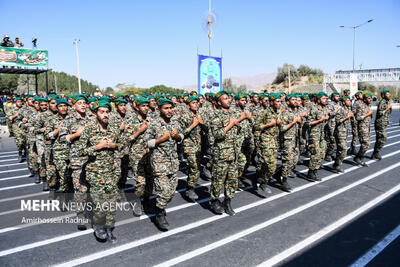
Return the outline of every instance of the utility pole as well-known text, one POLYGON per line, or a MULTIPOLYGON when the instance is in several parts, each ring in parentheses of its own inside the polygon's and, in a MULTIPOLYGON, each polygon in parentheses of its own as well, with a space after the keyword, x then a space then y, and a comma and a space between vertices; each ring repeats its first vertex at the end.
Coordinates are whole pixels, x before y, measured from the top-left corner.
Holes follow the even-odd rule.
POLYGON ((291 92, 291 84, 290 69, 290 65, 288 65, 288 94, 292 93, 291 92))
POLYGON ((80 41, 79 39, 75 39, 74 41, 76 53, 77 70, 78 83, 79 93, 80 95, 81 93, 81 85, 80 76, 79 61, 78 46, 78 42, 80 41))
POLYGON ((211 45, 212 35, 212 22, 213 24, 211 13, 211 0, 209 0, 209 13, 208 20, 207 24, 208 22, 209 31, 208 35, 209 41, 209 56, 211 56, 211 47, 212 43, 211 45))
POLYGON ((58 91, 57 82, 56 75, 53 71, 55 85, 55 89, 56 95, 58 91))

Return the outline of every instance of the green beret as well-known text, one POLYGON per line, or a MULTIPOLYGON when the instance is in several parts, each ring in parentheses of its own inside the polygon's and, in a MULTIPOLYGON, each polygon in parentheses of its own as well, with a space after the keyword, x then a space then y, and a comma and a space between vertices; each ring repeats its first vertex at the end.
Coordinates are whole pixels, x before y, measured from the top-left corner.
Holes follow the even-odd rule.
POLYGON ((97 111, 97 109, 101 107, 103 108, 107 108, 111 111, 112 108, 110 103, 106 101, 102 100, 100 100, 93 103, 93 110, 96 111, 97 111))
POLYGON ((275 99, 280 99, 281 97, 281 95, 277 93, 270 93, 269 95, 269 99, 272 101, 277 100, 275 99))
POLYGON ((16 97, 14 101, 18 101, 21 100, 22 102, 22 98, 20 97, 16 97))
POLYGON ((331 95, 331 97, 338 95, 341 95, 337 92, 333 92, 331 95))
POLYGON ((289 101, 291 98, 295 98, 295 94, 289 94, 285 96, 285 101, 289 101))
POLYGON ((73 97, 73 95, 66 95, 67 100, 68 99, 73 97))
POLYGON ((251 95, 252 97, 256 95, 258 95, 260 94, 256 92, 252 92, 251 95))
POLYGON ((365 98, 372 98, 372 94, 370 93, 366 93, 362 96, 365 98))
POLYGON ((145 104, 149 104, 150 102, 147 98, 141 97, 138 98, 137 99, 136 97, 135 102, 137 106, 145 104))
POLYGON ((325 96, 327 97, 328 95, 324 92, 320 92, 315 96, 319 99, 325 96))
POLYGON ((118 105, 123 104, 127 104, 128 102, 124 99, 116 99, 113 101, 118 107, 118 105))
POLYGON ((111 98, 110 98, 106 96, 101 96, 99 99, 99 101, 104 101, 109 103, 110 101, 111 103, 111 98))
POLYGON ((58 95, 54 94, 51 94, 47 96, 47 99, 50 101, 58 99, 58 95))
POLYGON ((359 92, 356 92, 355 96, 358 96, 363 94, 363 92, 361 91, 357 91, 359 92))
POLYGON ((264 98, 268 98, 268 94, 264 93, 261 93, 259 96, 259 97, 262 101, 264 98))
POLYGON ((345 89, 344 92, 347 93, 345 92, 350 92, 350 89, 345 89))
POLYGON ((309 99, 308 95, 304 95, 300 98, 302 98, 302 100, 309 100, 309 99))
POLYGON ((156 97, 152 95, 150 95, 146 98, 150 100, 152 99, 156 99, 156 97))
POLYGON ((96 97, 95 97, 90 97, 92 98, 88 98, 88 103, 92 103, 98 100, 97 99, 96 97))
POLYGON ((381 95, 388 93, 390 92, 387 90, 383 90, 381 93, 381 95))
POLYGON ((224 90, 222 90, 218 92, 214 95, 214 98, 217 102, 218 100, 221 96, 226 94, 227 95, 229 96, 230 94, 226 91, 224 90))
POLYGON ((72 102, 74 105, 77 101, 81 100, 85 100, 86 104, 88 101, 88 100, 86 96, 82 94, 76 94, 78 95, 74 95, 72 98, 72 102))
POLYGON ((46 98, 39 97, 37 100, 39 103, 39 104, 43 102, 48 102, 50 101, 46 98))
POLYGON ((169 99, 165 98, 159 98, 157 101, 157 105, 160 107, 164 106, 162 105, 171 104, 174 108, 175 106, 174 102, 169 99))
POLYGON ((32 98, 35 97, 31 94, 28 94, 27 93, 26 98, 32 98))
POLYGON ((247 95, 241 92, 235 95, 235 100, 240 100, 242 98, 246 98, 247 96, 247 95))
POLYGON ((350 97, 348 96, 343 96, 342 99, 343 102, 347 100, 347 99, 350 100, 350 97))
POLYGON ((61 104, 65 104, 65 105, 69 106, 69 102, 66 100, 62 98, 58 98, 56 101, 56 104, 57 106, 61 104))
POLYGON ((117 97, 120 98, 124 98, 124 95, 122 94, 117 94, 117 97))
POLYGON ((191 96, 187 98, 185 102, 188 104, 193 101, 200 101, 200 98, 196 96, 191 96))
POLYGON ((33 95, 33 99, 36 103, 37 100, 38 102, 40 97, 35 95, 34 97, 33 95))

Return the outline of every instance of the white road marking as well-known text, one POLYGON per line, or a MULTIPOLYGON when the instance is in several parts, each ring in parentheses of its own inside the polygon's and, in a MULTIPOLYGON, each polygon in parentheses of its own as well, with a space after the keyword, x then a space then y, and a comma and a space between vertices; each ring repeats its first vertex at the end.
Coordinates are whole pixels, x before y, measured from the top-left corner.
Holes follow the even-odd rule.
POLYGON ((18 153, 18 151, 10 151, 6 152, 1 152, 0 155, 11 154, 18 153))
MULTIPOLYGON (((74 266, 86 263, 134 248, 142 245, 148 243, 179 233, 207 224, 214 221, 219 220, 228 216, 226 213, 221 215, 217 215, 192 223, 158 234, 154 235, 118 246, 110 249, 97 252, 90 255, 75 259, 70 261, 55 265, 56 266, 74 266)), ((310 207, 335 196, 358 185, 374 178, 385 172, 397 167, 400 166, 400 162, 374 174, 333 192, 321 198, 315 200, 307 204, 286 213, 285 214, 293 213, 295 211, 297 213, 305 209, 304 207, 310 207)), ((282 193, 266 199, 254 202, 236 209, 236 214, 260 205, 264 204, 273 200, 289 194, 290 193, 282 193)), ((295 188, 291 193, 297 192, 321 182, 311 184, 307 184, 303 186, 295 188)), ((327 177, 333 178, 343 174, 335 174, 327 177)), ((353 167, 344 172, 348 173, 350 169, 354 170, 359 168, 357 167, 353 167)), ((391 153, 393 155, 400 153, 398 150, 397 152, 391 153)), ((327 178, 324 179, 326 182, 327 178)), ((2 256, 1 251, 0 256, 2 256)))
POLYGON ((6 187, 2 188, 0 188, 0 191, 10 190, 11 189, 15 189, 19 188, 32 186, 39 185, 39 184, 34 183, 30 183, 28 184, 24 184, 13 186, 6 187))
POLYGON ((4 160, 0 160, 0 162, 5 162, 18 160, 18 158, 14 159, 10 159, 4 160))
POLYGON ((0 165, 0 167, 5 167, 19 165, 26 164, 24 165, 28 164, 25 162, 21 162, 23 163, 14 163, 10 164, 0 165))
POLYGON ((22 168, 13 170, 0 171, 0 174, 3 173, 15 172, 20 171, 28 170, 28 168, 22 168))
POLYGON ((24 195, 13 197, 2 199, 0 199, 0 203, 3 202, 11 201, 25 198, 33 197, 41 195, 48 194, 48 192, 40 192, 36 193, 24 195))
POLYGON ((356 267, 365 266, 372 260, 389 245, 396 239, 400 236, 400 226, 399 224, 396 228, 387 235, 379 242, 369 250, 362 256, 349 267, 356 267))
MULTIPOLYGON (((271 225, 281 221, 285 219, 317 205, 342 193, 349 190, 378 176, 395 168, 400 166, 400 162, 371 175, 367 176, 367 177, 335 191, 296 208, 264 222, 237 233, 205 246, 184 254, 180 256, 164 262, 155 266, 159 267, 163 266, 163 267, 175 265, 222 246, 256 232, 271 225)), ((264 264, 264 263, 260 266, 270 266, 274 264, 264 264)), ((400 190, 400 185, 398 185, 396 190, 400 190)))
POLYGON ((14 179, 27 178, 30 176, 28 175, 22 175, 20 176, 16 176, 4 178, 0 178, 0 182, 3 181, 10 180, 14 179))
MULTIPOLYGON (((370 201, 364 205, 341 218, 335 222, 325 227, 302 241, 280 253, 276 255, 264 262, 258 266, 272 266, 282 261, 301 250, 317 241, 328 234, 357 217, 369 209, 375 206, 389 197, 396 193, 400 190, 400 184, 376 198, 370 201)), ((388 167, 392 169, 393 166, 397 166, 400 164, 398 164, 388 167)))

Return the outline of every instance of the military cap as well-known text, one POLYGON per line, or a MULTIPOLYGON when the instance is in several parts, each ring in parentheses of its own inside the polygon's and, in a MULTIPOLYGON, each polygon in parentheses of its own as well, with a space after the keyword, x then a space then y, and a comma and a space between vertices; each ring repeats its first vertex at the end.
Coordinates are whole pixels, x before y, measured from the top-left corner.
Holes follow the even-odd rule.
POLYGON ((341 100, 344 102, 345 101, 348 99, 350 100, 350 97, 348 96, 343 96, 341 100))
POLYGON ((135 100, 136 105, 139 105, 137 106, 145 104, 149 104, 150 102, 147 98, 141 97, 137 98, 135 100))
POLYGON ((51 94, 47 96, 47 99, 50 101, 58 99, 58 95, 54 94, 51 94))
POLYGON ((341 95, 337 92, 333 92, 331 95, 331 97, 332 97, 336 95, 341 95))
POLYGON ((362 96, 365 98, 372 98, 372 94, 370 93, 366 93, 362 96))
POLYGON ((217 101, 221 96, 226 94, 227 95, 229 96, 230 95, 227 91, 223 90, 222 90, 218 92, 214 95, 214 99, 217 101))
POLYGON ((100 100, 93 103, 93 110, 97 111, 97 109, 101 107, 104 108, 108 108, 110 110, 112 109, 111 104, 109 102, 102 100, 100 100))
POLYGON ((92 98, 88 98, 88 103, 92 103, 98 100, 97 99, 96 97, 95 97, 90 97, 92 98))
POLYGON ((57 100, 56 98, 56 104, 57 106, 61 104, 65 104, 65 105, 69 106, 69 105, 68 101, 62 98, 58 98, 57 100))
POLYGON ((363 92, 361 91, 359 91, 355 93, 355 96, 358 96, 363 94, 363 92))
POLYGON ((123 104, 127 104, 127 101, 124 99, 115 99, 113 102, 117 105, 123 104))
POLYGON ((344 92, 347 93, 345 92, 350 92, 350 89, 345 89, 344 92))
POLYGON ((45 102, 49 102, 49 100, 48 99, 43 97, 40 97, 36 100, 40 103, 45 102))
POLYGON ((78 95, 74 95, 72 98, 72 102, 74 105, 77 101, 81 100, 85 100, 86 104, 88 101, 88 100, 86 96, 82 94, 76 94, 78 95))
POLYGON ((240 100, 242 98, 246 98, 247 96, 245 93, 241 92, 239 92, 239 93, 235 95, 235 100, 240 100))
POLYGON ((193 101, 200 101, 200 98, 196 96, 191 96, 189 97, 184 101, 188 104, 193 101))
POLYGON ((111 102, 111 98, 110 98, 106 96, 101 96, 99 99, 99 101, 111 102))
POLYGON ((169 99, 165 98, 159 98, 157 101, 157 105, 160 107, 164 106, 162 105, 170 104, 174 107, 175 107, 175 103, 169 99))
POLYGON ((21 100, 22 102, 22 98, 21 97, 17 97, 16 96, 15 101, 17 101, 21 100))
POLYGON ((301 98, 303 100, 309 100, 309 99, 308 95, 302 95, 301 98))
POLYGON ((117 94, 117 97, 120 98, 124 98, 124 95, 122 94, 117 94))
POLYGON ((315 96, 319 99, 325 96, 327 97, 328 95, 324 92, 320 92, 315 96))
POLYGON ((383 95, 390 92, 387 90, 383 90, 382 92, 381 90, 381 95, 383 95))
POLYGON ((280 99, 281 97, 282 96, 278 93, 270 93, 269 95, 269 99, 272 101, 277 100, 275 99, 280 99))

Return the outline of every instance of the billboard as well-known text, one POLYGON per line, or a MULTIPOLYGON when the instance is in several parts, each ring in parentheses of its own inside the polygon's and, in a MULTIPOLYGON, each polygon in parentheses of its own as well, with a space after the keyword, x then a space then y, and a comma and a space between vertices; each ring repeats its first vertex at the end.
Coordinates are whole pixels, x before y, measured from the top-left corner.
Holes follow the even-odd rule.
POLYGON ((25 67, 48 67, 48 51, 46 50, 27 49, 23 48, 0 47, 0 65, 14 66, 25 67))
POLYGON ((355 94, 358 90, 358 78, 357 74, 352 74, 354 73, 350 74, 350 88, 351 96, 355 95, 355 94))
POLYGON ((214 57, 202 55, 198 55, 198 93, 203 94, 211 92, 211 93, 215 93, 222 90, 222 58, 218 57, 214 57))

